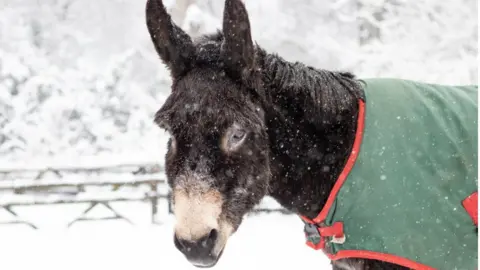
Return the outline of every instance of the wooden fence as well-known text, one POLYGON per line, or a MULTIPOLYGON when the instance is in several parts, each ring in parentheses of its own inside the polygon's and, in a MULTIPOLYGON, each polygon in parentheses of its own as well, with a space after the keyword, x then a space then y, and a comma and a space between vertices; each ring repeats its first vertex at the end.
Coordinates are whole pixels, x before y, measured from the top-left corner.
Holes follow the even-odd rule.
MULTIPOLYGON (((25 224, 35 229, 39 228, 36 224, 21 217, 15 207, 24 207, 40 205, 78 204, 83 203, 88 205, 83 212, 68 223, 68 227, 80 221, 121 219, 133 224, 131 220, 114 209, 110 203, 140 201, 147 202, 150 206, 151 222, 157 225, 158 203, 160 199, 168 201, 168 212, 171 213, 170 202, 170 196, 162 166, 156 163, 146 162, 114 163, 102 163, 92 161, 88 163, 74 166, 68 166, 59 164, 41 165, 12 165, 0 166, 0 209, 4 209, 13 217, 12 221, 0 221, 0 224, 25 224), (86 215, 93 209, 102 204, 112 215, 96 218, 90 218, 86 215)), ((264 207, 260 206, 255 209, 254 213, 278 212, 288 214, 289 212, 279 207, 264 207)))

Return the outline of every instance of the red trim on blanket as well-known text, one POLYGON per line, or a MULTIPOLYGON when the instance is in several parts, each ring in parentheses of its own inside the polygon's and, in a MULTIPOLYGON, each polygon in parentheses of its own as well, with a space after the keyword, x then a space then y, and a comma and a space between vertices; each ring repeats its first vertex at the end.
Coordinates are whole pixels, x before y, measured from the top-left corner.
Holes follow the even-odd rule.
POLYGON ((326 253, 328 257, 332 260, 336 260, 348 258, 355 258, 370 259, 382 261, 402 266, 408 268, 418 270, 435 270, 435 268, 418 263, 405 258, 393 255, 369 251, 359 250, 343 250, 334 254, 330 254, 326 253))
POLYGON ((472 219, 476 227, 477 226, 478 228, 478 191, 477 191, 473 193, 472 194, 462 201, 462 204, 465 209, 469 215, 472 219))
POLYGON ((359 100, 359 109, 357 123, 357 128, 354 142, 352 150, 350 155, 343 170, 339 176, 329 196, 325 205, 319 215, 313 219, 313 222, 317 224, 323 222, 326 218, 328 214, 330 209, 333 204, 338 193, 346 180, 348 175, 353 167, 358 156, 363 136, 364 131, 365 115, 365 104, 363 100, 359 100))

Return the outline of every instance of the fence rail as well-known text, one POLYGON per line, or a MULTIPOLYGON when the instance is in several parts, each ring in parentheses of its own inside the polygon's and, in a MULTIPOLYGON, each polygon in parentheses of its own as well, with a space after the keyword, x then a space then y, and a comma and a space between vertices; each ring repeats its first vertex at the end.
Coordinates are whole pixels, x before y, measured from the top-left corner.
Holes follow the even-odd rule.
MULTIPOLYGON (((14 219, 10 221, 0 221, 0 224, 25 224, 35 229, 39 227, 33 222, 22 218, 15 207, 25 207, 39 205, 51 205, 88 203, 86 209, 78 216, 68 223, 68 227, 79 221, 86 221, 120 219, 134 224, 129 218, 119 213, 112 207, 111 202, 124 202, 143 201, 150 204, 151 212, 151 222, 155 224, 159 223, 157 219, 159 200, 164 200, 168 202, 168 212, 171 213, 170 196, 162 166, 153 162, 128 162, 122 163, 89 161, 89 163, 84 163, 73 166, 58 164, 41 164, 24 166, 16 164, 4 165, 0 166, 0 209, 5 209, 14 219), (113 215, 88 219, 87 214, 93 209, 101 204, 113 215)), ((291 213, 280 207, 265 207, 260 206, 254 209, 253 213, 266 213, 277 212, 285 214, 291 213)))
POLYGON ((165 183, 165 175, 157 173, 156 174, 142 175, 106 175, 90 177, 73 176, 71 177, 61 179, 55 178, 46 178, 38 180, 26 179, 16 178, 18 179, 6 180, 0 181, 0 190, 11 190, 13 189, 18 190, 22 189, 31 190, 40 189, 45 187, 50 188, 72 186, 97 186, 120 185, 128 184, 131 185, 152 184, 159 183, 165 183))
POLYGON ((90 159, 76 162, 74 165, 60 162, 38 163, 34 163, 24 164, 3 162, 0 166, 0 174, 6 174, 18 172, 21 173, 29 172, 54 171, 72 172, 81 171, 85 172, 88 171, 104 171, 117 170, 123 168, 157 168, 158 171, 163 171, 163 166, 157 162, 145 161, 141 160, 137 161, 127 161, 123 162, 94 159, 90 159))

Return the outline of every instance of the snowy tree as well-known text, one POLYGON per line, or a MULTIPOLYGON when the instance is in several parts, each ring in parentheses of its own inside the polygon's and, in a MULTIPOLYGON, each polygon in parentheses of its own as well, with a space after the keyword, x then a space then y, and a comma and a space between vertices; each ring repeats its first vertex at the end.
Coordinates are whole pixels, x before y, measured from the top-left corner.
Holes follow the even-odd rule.
MULTIPOLYGON (((153 116, 170 91, 170 77, 153 48, 145 25, 144 2, 129 0, 47 0, 38 1, 22 0, 13 1, 0 0, 0 160, 23 160, 33 158, 60 158, 102 154, 109 155, 163 159, 166 137, 153 123, 153 116)), ((450 1, 425 0, 421 1, 391 0, 275 0, 265 1, 245 0, 249 12, 255 41, 270 52, 276 52, 291 61, 300 61, 319 68, 352 71, 360 77, 398 77, 435 83, 462 84, 477 83, 477 8, 475 0, 450 1)), ((211 0, 164 0, 176 23, 194 37, 220 29, 223 10, 223 1, 211 0)))

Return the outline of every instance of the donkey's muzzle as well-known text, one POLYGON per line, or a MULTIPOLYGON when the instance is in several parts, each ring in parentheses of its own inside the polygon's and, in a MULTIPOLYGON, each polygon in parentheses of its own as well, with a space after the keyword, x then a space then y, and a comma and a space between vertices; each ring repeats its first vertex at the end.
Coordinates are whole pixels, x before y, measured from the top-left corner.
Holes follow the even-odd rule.
POLYGON ((215 265, 218 260, 218 254, 213 254, 213 250, 215 246, 218 236, 218 230, 212 229, 209 234, 195 241, 186 240, 179 238, 175 233, 174 238, 174 243, 177 249, 183 253, 190 262, 194 265, 198 267, 211 267, 215 265))

